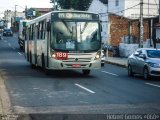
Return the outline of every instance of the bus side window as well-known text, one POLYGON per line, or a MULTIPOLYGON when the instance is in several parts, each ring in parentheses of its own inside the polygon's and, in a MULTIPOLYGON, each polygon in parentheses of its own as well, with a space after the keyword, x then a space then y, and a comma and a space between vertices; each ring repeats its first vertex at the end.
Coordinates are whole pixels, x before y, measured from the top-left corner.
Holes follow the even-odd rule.
POLYGON ((59 32, 57 34, 57 42, 58 44, 63 43, 64 43, 63 37, 63 33, 59 32))

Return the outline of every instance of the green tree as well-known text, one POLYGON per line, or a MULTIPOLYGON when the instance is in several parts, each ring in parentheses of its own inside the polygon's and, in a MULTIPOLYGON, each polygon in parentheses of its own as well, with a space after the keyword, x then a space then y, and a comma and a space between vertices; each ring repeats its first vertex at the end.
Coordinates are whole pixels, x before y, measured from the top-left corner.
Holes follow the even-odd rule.
POLYGON ((84 11, 87 10, 92 1, 92 0, 51 0, 51 3, 54 3, 54 1, 56 2, 58 6, 62 9, 69 9, 80 10, 84 11))

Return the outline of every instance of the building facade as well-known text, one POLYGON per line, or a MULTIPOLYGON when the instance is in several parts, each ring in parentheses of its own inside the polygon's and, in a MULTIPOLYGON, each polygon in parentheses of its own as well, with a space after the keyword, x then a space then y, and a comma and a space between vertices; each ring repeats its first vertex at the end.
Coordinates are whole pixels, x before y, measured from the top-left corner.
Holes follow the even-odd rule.
MULTIPOLYGON (((102 24, 103 31, 102 36, 104 43, 106 43, 113 46, 120 46, 120 44, 124 42, 124 38, 126 38, 128 37, 129 42, 126 43, 129 44, 127 43, 132 44, 130 43, 137 44, 137 47, 139 43, 140 29, 140 24, 139 20, 140 16, 140 5, 142 5, 140 2, 140 0, 107 0, 107 2, 105 2, 109 4, 105 4, 100 0, 93 0, 90 7, 88 11, 94 12, 99 14, 101 21, 106 21, 106 23, 102 24), (132 37, 132 40, 128 36, 134 37, 134 41, 132 37), (105 39, 103 36, 105 32, 106 34, 105 39)), ((143 23, 144 29, 144 42, 151 41, 145 46, 154 46, 152 45, 151 45, 156 37, 155 36, 154 21, 155 23, 154 18, 159 15, 158 11, 159 7, 159 0, 143 0, 143 13, 144 25, 143 23)))
POLYGON ((23 12, 17 12, 17 10, 15 14, 15 11, 7 10, 5 11, 4 12, 4 19, 6 20, 7 24, 7 26, 5 27, 11 28, 9 27, 14 27, 12 26, 16 24, 16 22, 17 22, 21 19, 25 19, 25 13, 23 12))

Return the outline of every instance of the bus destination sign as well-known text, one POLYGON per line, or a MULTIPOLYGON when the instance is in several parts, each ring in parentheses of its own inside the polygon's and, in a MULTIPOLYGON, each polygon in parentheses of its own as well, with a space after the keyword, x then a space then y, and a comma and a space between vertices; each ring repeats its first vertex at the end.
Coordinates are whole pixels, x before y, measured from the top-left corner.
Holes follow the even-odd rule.
POLYGON ((58 13, 58 17, 61 19, 92 19, 92 15, 91 14, 79 13, 58 13))

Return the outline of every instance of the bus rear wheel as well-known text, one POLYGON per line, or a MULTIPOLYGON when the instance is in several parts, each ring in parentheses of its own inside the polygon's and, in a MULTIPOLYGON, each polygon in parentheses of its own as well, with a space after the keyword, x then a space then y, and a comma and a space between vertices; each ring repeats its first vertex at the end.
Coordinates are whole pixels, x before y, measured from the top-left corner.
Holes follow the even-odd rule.
POLYGON ((82 70, 83 74, 85 75, 89 75, 90 74, 90 70, 82 70))

